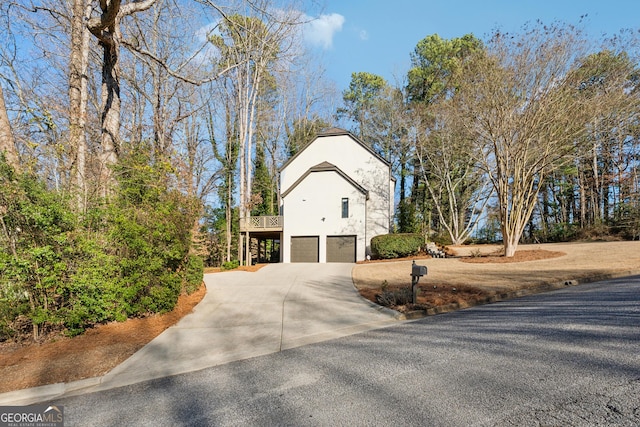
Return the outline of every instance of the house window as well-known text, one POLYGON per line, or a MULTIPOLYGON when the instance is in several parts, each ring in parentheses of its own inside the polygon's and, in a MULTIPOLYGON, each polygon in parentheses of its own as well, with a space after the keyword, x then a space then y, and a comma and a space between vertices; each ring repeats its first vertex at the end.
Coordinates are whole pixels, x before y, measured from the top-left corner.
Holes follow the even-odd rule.
POLYGON ((349 216, 349 199, 347 198, 342 198, 342 218, 348 218, 349 216))

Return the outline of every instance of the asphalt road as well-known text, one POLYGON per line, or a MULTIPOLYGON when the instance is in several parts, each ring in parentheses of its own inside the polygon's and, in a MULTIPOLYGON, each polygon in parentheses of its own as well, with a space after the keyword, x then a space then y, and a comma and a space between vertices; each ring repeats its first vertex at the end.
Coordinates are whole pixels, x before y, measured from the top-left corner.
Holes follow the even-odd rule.
POLYGON ((191 373, 146 382, 121 388, 59 400, 55 404, 64 405, 66 426, 270 426, 274 425, 367 426, 405 425, 426 426, 636 426, 640 425, 640 275, 630 278, 607 281, 436 316, 321 343, 296 348, 191 373))

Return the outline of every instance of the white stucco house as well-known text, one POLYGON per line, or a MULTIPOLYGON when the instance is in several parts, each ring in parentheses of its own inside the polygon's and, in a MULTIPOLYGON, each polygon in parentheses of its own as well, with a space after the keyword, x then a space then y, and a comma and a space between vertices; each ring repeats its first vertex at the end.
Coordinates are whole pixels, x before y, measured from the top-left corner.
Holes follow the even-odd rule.
POLYGON ((342 129, 333 128, 319 134, 306 146, 283 165, 280 169, 280 217, 253 217, 244 226, 244 235, 247 239, 255 237, 260 239, 260 231, 279 234, 279 261, 284 263, 297 262, 353 262, 365 260, 370 251, 370 239, 377 235, 389 233, 394 214, 394 194, 395 180, 392 176, 390 164, 352 134, 342 129))

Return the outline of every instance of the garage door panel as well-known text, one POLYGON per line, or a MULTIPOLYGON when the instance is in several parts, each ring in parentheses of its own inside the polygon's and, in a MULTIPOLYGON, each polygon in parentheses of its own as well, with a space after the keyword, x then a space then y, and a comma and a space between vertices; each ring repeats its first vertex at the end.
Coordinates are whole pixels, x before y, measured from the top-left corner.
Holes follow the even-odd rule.
POLYGON ((300 262, 311 262, 315 263, 319 261, 319 236, 298 236, 294 237, 291 237, 291 263, 300 262))
POLYGON ((328 236, 326 248, 327 254, 327 262, 331 262, 354 263, 356 260, 356 236, 328 236))

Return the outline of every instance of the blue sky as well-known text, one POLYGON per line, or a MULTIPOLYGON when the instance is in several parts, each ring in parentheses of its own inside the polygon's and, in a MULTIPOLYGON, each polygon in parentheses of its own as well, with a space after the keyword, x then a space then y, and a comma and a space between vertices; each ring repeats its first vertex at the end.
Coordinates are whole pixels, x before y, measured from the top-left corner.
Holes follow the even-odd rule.
POLYGON ((325 0, 325 6, 319 20, 313 23, 307 32, 307 41, 317 49, 323 51, 328 77, 335 81, 340 91, 347 89, 352 72, 365 71, 380 75, 392 83, 405 75, 410 63, 410 54, 420 40, 428 35, 436 33, 445 38, 455 38, 471 32, 477 37, 483 39, 495 29, 508 32, 520 30, 525 23, 540 20, 546 23, 557 21, 578 25, 582 16, 586 15, 580 27, 596 39, 604 33, 612 35, 626 28, 640 29, 640 0, 404 0, 325 0))

